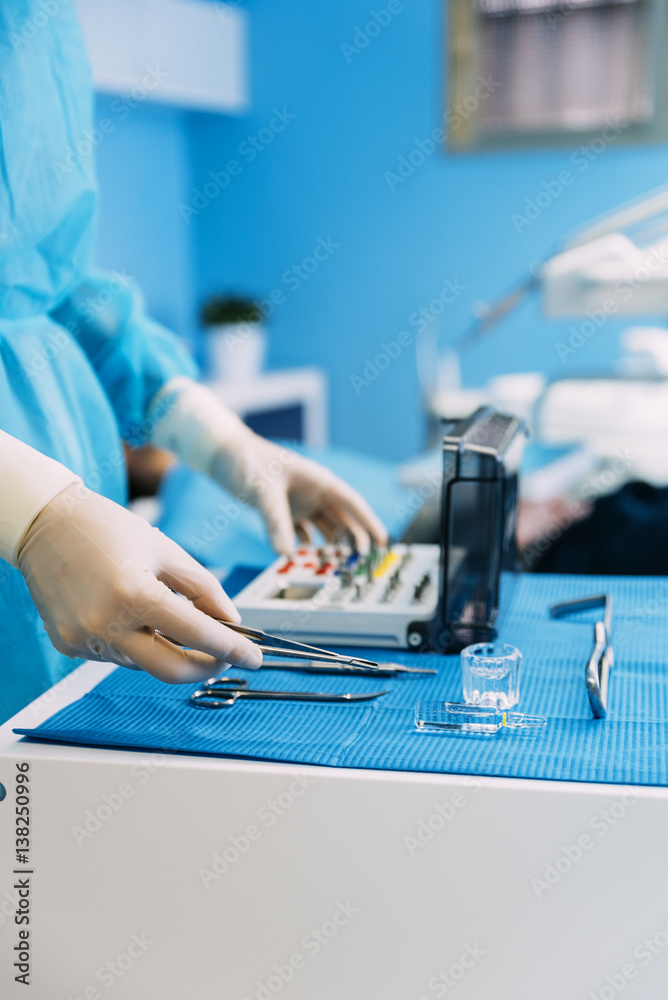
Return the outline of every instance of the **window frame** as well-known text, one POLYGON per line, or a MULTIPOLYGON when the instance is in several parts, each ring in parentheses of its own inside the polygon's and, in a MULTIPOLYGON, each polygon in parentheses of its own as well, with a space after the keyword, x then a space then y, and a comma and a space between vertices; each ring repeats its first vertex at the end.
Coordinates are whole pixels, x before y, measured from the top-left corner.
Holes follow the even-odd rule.
MULTIPOLYGON (((465 100, 473 94, 480 81, 479 54, 480 39, 479 16, 472 0, 445 0, 447 5, 446 30, 446 119, 448 126, 445 144, 448 152, 456 153, 557 148, 571 148, 589 144, 598 138, 605 127, 578 129, 519 129, 479 130, 476 126, 476 111, 467 114, 465 100)), ((650 7, 651 56, 653 61, 652 86, 655 113, 649 120, 626 125, 616 141, 618 145, 648 144, 668 141, 668 4, 659 0, 644 0, 650 7)))

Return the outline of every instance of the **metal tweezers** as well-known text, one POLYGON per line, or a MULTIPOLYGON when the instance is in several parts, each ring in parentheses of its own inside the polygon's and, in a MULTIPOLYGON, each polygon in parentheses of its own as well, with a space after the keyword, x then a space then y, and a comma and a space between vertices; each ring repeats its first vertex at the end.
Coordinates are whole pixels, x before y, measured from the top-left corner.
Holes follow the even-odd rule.
POLYGON ((607 593, 554 604, 550 609, 550 615, 556 619, 572 613, 602 607, 604 608, 603 619, 594 623, 594 646, 585 666, 585 681, 590 704, 594 717, 604 719, 607 714, 607 701, 609 672, 614 665, 614 655, 611 643, 612 623, 612 596, 607 593))
MULTIPOLYGON (((333 672, 330 665, 337 664, 344 668, 341 672, 350 673, 353 668, 356 673, 392 674, 404 673, 436 674, 437 670, 429 668, 410 667, 395 663, 382 663, 357 657, 350 657, 281 637, 271 635, 262 631, 231 622, 222 622, 227 627, 247 638, 259 646, 263 654, 281 658, 305 660, 310 662, 304 664, 301 669, 314 673, 333 672), (317 666, 317 663, 329 664, 330 668, 317 666)), ((275 669, 300 669, 298 665, 271 664, 265 661, 262 666, 271 666, 275 669)))
MULTIPOLYGON (((410 667, 395 663, 382 663, 358 657, 351 657, 270 634, 232 622, 217 619, 221 624, 257 644, 263 654, 281 658, 304 660, 309 661, 301 667, 295 664, 270 664, 275 669, 295 670, 300 669, 315 673, 321 672, 355 674, 373 674, 390 676, 398 673, 437 674, 437 670, 429 668, 410 667), (317 663, 329 664, 329 668, 316 666, 317 663)), ((183 646, 179 642, 161 632, 159 634, 176 645, 183 646)), ((269 667, 270 663, 264 662, 262 666, 269 667)))
POLYGON ((311 659, 294 663, 290 663, 283 660, 263 659, 262 668, 277 670, 295 671, 304 673, 326 675, 336 674, 351 676, 378 676, 391 677, 400 674, 436 675, 438 670, 431 668, 411 667, 406 665, 392 662, 384 663, 379 663, 373 667, 340 664, 336 662, 322 661, 311 659))

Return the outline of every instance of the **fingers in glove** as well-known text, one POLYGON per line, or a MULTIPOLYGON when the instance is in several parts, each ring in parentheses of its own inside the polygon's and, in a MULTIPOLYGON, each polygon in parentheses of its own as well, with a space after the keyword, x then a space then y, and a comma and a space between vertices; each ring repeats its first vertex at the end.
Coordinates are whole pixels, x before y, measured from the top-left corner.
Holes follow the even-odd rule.
POLYGON ((71 659, 83 659, 114 663, 121 666, 132 667, 133 663, 125 654, 112 643, 102 636, 90 635, 84 643, 83 638, 80 644, 65 641, 60 634, 52 629, 47 629, 51 642, 58 651, 71 659))
POLYGON ((215 658, 253 669, 260 668, 262 660, 262 653, 256 645, 177 596, 164 586, 157 600, 152 601, 150 610, 143 624, 151 629, 157 629, 171 638, 192 649, 201 651, 215 658))
POLYGON ((370 506, 358 493, 341 480, 337 478, 335 482, 328 490, 323 504, 329 512, 335 511, 344 512, 365 530, 378 546, 386 546, 388 541, 387 530, 370 506))
POLYGON ((56 628, 45 622, 45 629, 54 648, 60 653, 71 659, 82 658, 84 659, 95 658, 88 649, 79 646, 73 643, 66 642, 56 628))
POLYGON ((327 514, 323 513, 318 513, 312 517, 312 521, 327 543, 335 545, 339 543, 341 535, 341 530, 327 514))
POLYGON ((310 545, 312 541, 312 538, 307 526, 307 522, 299 522, 295 524, 295 530, 298 540, 301 544, 310 545))
POLYGON ((115 663, 122 666, 130 667, 134 667, 132 661, 113 644, 102 638, 94 636, 90 636, 87 643, 88 649, 88 658, 102 661, 115 663))
POLYGON ((369 533, 357 520, 345 511, 341 509, 335 509, 334 511, 328 512, 330 517, 336 521, 340 527, 344 528, 353 540, 354 548, 363 555, 367 555, 369 550, 369 533))
POLYGON ((194 683, 204 680, 220 671, 221 661, 217 658, 195 650, 181 648, 149 630, 142 630, 128 634, 116 645, 134 664, 165 683, 194 683))
POLYGON ((275 488, 266 490, 258 499, 258 505, 266 526, 272 546, 278 553, 289 555, 294 552, 295 544, 295 534, 293 520, 286 490, 283 485, 277 484, 275 488))
POLYGON ((163 559, 162 566, 157 574, 158 578, 178 593, 184 594, 200 610, 211 617, 220 618, 238 623, 241 621, 241 616, 217 579, 179 546, 166 536, 161 535, 160 542, 163 559))

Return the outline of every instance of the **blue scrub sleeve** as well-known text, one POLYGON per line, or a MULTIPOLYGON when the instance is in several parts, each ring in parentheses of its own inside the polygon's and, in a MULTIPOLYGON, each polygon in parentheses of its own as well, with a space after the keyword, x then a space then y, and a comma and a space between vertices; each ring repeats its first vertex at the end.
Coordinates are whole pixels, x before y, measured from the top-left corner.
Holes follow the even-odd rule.
POLYGON ((67 329, 77 341, 91 362, 115 412, 123 439, 132 446, 138 446, 150 439, 152 428, 147 415, 152 401, 157 393, 168 381, 177 376, 197 377, 197 368, 191 356, 178 337, 146 314, 142 295, 133 281, 122 273, 94 271, 88 274, 51 314, 52 318, 67 329))

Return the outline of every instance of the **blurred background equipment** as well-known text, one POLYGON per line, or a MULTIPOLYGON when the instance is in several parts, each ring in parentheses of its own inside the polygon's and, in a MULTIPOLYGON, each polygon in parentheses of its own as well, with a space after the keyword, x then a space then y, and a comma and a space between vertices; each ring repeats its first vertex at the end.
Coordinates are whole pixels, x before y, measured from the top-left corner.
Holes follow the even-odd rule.
MULTIPOLYGON (((182 333, 202 358, 213 343, 198 322, 199 305, 222 289, 257 289, 271 334, 264 361, 249 359, 243 377, 209 373, 210 386, 260 432, 318 445, 326 442, 396 464, 411 499, 411 517, 433 487, 429 462, 421 459, 429 431, 436 442, 441 417, 463 417, 486 403, 522 416, 534 432, 525 460, 520 538, 531 547, 537 529, 585 516, 598 497, 611 496, 634 478, 657 491, 667 482, 663 393, 668 361, 668 335, 663 328, 666 269, 659 264, 668 204, 665 190, 615 213, 609 209, 668 177, 667 5, 656 0, 453 0, 445 4, 408 5, 360 46, 370 13, 360 0, 343 0, 324 21, 322 11, 299 0, 227 4, 190 0, 77 0, 92 59, 97 96, 95 141, 101 193, 99 263, 136 276, 157 319, 182 333), (607 292, 630 279, 636 284, 606 313, 607 292), (480 305, 525 273, 528 277, 492 308, 480 305), (651 250, 656 247, 649 280, 634 280, 651 250), (310 259, 318 239, 333 249, 321 260, 310 259), (504 318, 503 336, 482 336, 504 318), (625 316, 650 325, 624 330, 625 316), (448 283, 453 293, 445 302, 437 293, 448 283), (458 339, 473 314, 477 326, 458 339)), ((160 472, 160 456, 148 455, 149 486, 160 472)), ((133 456, 133 474, 142 479, 141 456, 133 456)))
MULTIPOLYGON (((567 572, 664 573, 668 568, 665 546, 653 544, 666 533, 663 524, 668 512, 668 328, 631 326, 621 338, 625 352, 613 373, 556 379, 547 383, 539 372, 496 377, 480 390, 464 390, 458 378, 457 352, 449 351, 439 365, 440 382, 430 395, 430 409, 437 420, 485 402, 504 405, 527 420, 539 448, 546 447, 543 457, 524 479, 520 532, 531 568, 567 572), (551 545, 529 555, 539 535, 560 522, 551 545), (605 498, 591 513, 591 502, 605 498)), ((568 340, 557 345, 566 357, 604 327, 609 316, 668 313, 668 189, 661 189, 588 225, 536 270, 535 277, 491 307, 460 341, 462 350, 486 335, 532 290, 537 290, 547 317, 576 316, 583 320, 568 340)))
MULTIPOLYGON (((199 305, 222 289, 252 289, 272 304, 266 372, 314 368, 327 372, 329 440, 396 463, 425 447, 424 406, 415 364, 415 343, 425 315, 440 321, 443 344, 452 344, 481 299, 495 296, 559 244, 562 234, 668 177, 665 119, 666 5, 650 0, 621 3, 516 4, 501 11, 468 0, 405 5, 380 31, 365 33, 370 9, 359 0, 343 0, 324 17, 321 7, 298 0, 226 4, 201 0, 79 0, 97 88, 94 142, 101 191, 98 263, 133 276, 145 291, 150 314, 185 337, 202 357, 207 343, 198 321, 199 305), (568 124, 535 127, 524 112, 519 132, 502 116, 524 99, 568 124), (631 78, 650 87, 629 93, 620 50, 648 70, 631 78), (481 63, 483 37, 486 49, 508 57, 504 76, 491 58, 481 63), (320 238, 333 249, 322 261, 310 260, 320 238), (539 57, 534 54, 519 37, 540 38, 539 57), (445 303, 438 295, 447 280, 454 292, 445 303), (564 170, 573 182, 561 187, 564 170)), ((572 374, 585 368, 606 371, 615 363, 621 319, 610 318, 605 333, 562 362, 553 345, 568 330, 568 321, 546 321, 529 299, 500 338, 475 346, 462 359, 462 385, 468 390, 506 373, 572 374)), ((74 159, 91 153, 83 144, 74 159)))

